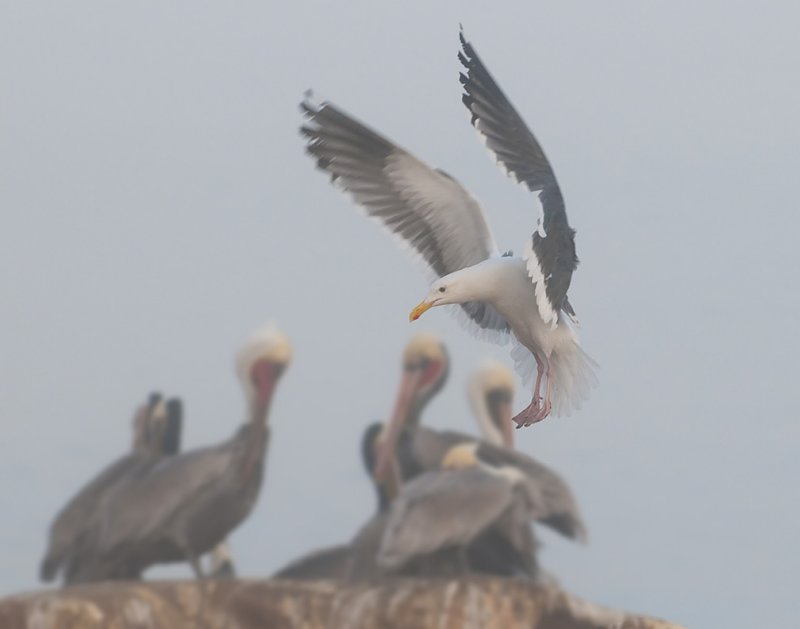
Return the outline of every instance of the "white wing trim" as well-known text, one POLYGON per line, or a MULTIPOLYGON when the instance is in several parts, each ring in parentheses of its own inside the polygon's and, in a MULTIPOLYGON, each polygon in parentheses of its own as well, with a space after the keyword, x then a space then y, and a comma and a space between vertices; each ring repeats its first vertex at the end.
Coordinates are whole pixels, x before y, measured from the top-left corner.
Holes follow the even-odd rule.
POLYGON ((528 275, 534 284, 537 307, 540 315, 543 321, 550 326, 551 330, 555 329, 558 323, 558 314, 552 306, 547 296, 545 278, 538 257, 533 249, 531 236, 523 252, 523 259, 525 260, 528 275))

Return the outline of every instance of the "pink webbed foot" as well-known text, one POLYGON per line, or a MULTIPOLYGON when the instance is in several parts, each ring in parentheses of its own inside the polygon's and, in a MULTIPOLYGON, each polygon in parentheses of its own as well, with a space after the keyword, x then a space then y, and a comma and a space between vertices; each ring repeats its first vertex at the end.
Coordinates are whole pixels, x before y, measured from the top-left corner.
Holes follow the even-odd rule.
POLYGON ((529 406, 513 417, 517 429, 529 426, 544 419, 550 414, 551 405, 548 399, 543 404, 541 398, 534 398, 529 406))

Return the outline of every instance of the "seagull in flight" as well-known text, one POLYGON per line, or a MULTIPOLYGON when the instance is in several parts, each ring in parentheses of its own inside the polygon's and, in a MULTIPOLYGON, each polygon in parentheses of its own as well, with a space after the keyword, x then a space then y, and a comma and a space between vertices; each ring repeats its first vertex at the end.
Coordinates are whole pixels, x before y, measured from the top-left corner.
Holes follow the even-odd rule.
POLYGON ((458 181, 440 169, 434 168, 329 102, 315 103, 309 91, 300 107, 308 121, 301 127, 308 154, 367 215, 378 220, 423 266, 432 282, 426 298, 409 313, 412 321, 433 307, 458 304, 458 317, 479 337, 502 344, 512 342, 511 355, 524 382, 532 385, 532 402, 513 418, 518 428, 541 421, 551 413, 564 416, 579 408, 596 382, 594 361, 581 349, 575 329, 577 320, 567 294, 576 265, 575 232, 568 223, 563 196, 552 168, 536 138, 496 82, 461 31, 460 42, 462 101, 470 113, 471 123, 498 164, 511 178, 539 197, 535 228, 519 256, 499 250, 480 204, 458 181))

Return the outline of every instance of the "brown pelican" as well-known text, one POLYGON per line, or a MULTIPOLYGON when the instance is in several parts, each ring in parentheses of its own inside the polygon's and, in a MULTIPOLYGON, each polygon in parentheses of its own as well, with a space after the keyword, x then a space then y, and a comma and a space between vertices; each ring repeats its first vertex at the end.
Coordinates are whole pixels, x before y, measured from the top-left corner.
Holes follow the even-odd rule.
POLYGON ((387 571, 406 575, 439 576, 469 572, 535 577, 537 573, 535 554, 536 544, 528 522, 533 517, 522 474, 512 466, 493 467, 478 460, 469 443, 453 447, 444 460, 441 469, 426 472, 405 484, 393 504, 387 520, 378 555, 378 565, 387 571))
POLYGON ((537 545, 530 527, 531 520, 549 524, 567 536, 583 537, 583 526, 568 487, 556 474, 531 460, 525 461, 508 450, 513 440, 512 408, 515 385, 511 371, 496 361, 489 361, 477 370, 470 381, 468 392, 476 418, 486 441, 464 440, 447 450, 438 469, 427 471, 406 483, 392 505, 385 528, 378 557, 378 566, 392 573, 438 576, 467 571, 534 578, 539 575, 535 553, 537 545))
POLYGON ((189 561, 198 578, 204 575, 198 559, 217 545, 248 516, 254 505, 260 490, 269 435, 267 416, 277 383, 290 361, 292 352, 288 338, 273 326, 269 325, 260 329, 247 341, 237 357, 237 373, 244 387, 247 404, 247 420, 232 437, 219 445, 198 449, 169 458, 123 491, 115 493, 106 510, 106 517, 98 539, 98 554, 105 562, 129 566, 131 570, 141 571, 154 564, 189 561))
POLYGON ((445 347, 437 336, 427 333, 420 333, 411 338, 403 353, 403 375, 391 417, 378 441, 378 456, 374 471, 376 478, 381 479, 387 474, 390 465, 397 464, 399 478, 404 482, 428 469, 437 468, 446 452, 453 443, 441 433, 420 426, 420 417, 427 404, 443 387, 449 373, 449 359, 445 347))
POLYGON ((62 508, 50 527, 48 548, 40 565, 40 578, 44 581, 52 581, 59 571, 63 571, 65 583, 70 583, 80 579, 79 574, 85 567, 86 558, 84 551, 105 499, 130 479, 158 462, 161 457, 173 454, 178 449, 182 419, 180 401, 173 399, 165 403, 160 393, 152 393, 145 404, 138 409, 133 419, 133 442, 131 451, 106 467, 62 508))
MULTIPOLYGON (((392 416, 381 440, 375 474, 380 479, 395 466, 402 481, 407 482, 425 471, 439 470, 452 447, 460 445, 472 451, 476 460, 493 467, 514 468, 520 473, 528 494, 538 510, 535 519, 570 538, 584 538, 585 530, 576 503, 568 486, 558 475, 532 458, 509 448, 453 431, 436 431, 419 425, 421 412, 434 393, 441 388, 448 371, 447 353, 441 341, 432 334, 421 334, 412 339, 405 350, 403 358, 403 377, 392 416)), ((503 426, 510 421, 510 403, 504 403, 502 393, 491 398, 487 395, 482 405, 498 413, 505 413, 508 417, 488 421, 485 417, 491 410, 478 413, 479 422, 485 431, 491 431, 490 422, 501 426, 500 433, 507 432, 503 426)))

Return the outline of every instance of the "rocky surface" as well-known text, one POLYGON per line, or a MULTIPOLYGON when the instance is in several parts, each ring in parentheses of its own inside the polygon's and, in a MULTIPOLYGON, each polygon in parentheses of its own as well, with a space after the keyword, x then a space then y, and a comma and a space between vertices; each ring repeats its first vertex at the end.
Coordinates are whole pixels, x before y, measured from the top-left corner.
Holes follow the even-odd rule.
POLYGON ((629 629, 665 629, 679 627, 659 620, 613 611, 581 601, 559 589, 515 580, 484 578, 470 578, 449 581, 413 579, 387 580, 369 584, 259 580, 210 581, 202 584, 186 582, 107 583, 17 595, 0 600, 0 628, 51 629, 318 629, 451 629, 593 629, 606 628, 629 629))

